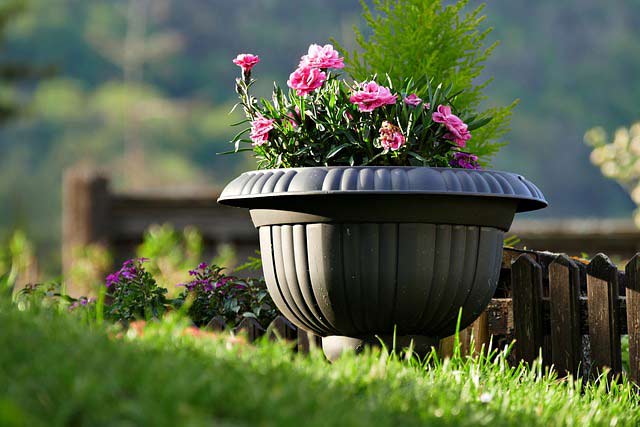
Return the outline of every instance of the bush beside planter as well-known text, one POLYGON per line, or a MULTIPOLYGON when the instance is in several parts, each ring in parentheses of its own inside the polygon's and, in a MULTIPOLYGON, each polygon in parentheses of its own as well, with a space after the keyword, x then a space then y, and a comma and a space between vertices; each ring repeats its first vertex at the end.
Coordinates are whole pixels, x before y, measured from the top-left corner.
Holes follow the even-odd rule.
POLYGON ((372 166, 368 167, 313 167, 246 172, 227 185, 218 201, 226 205, 249 208, 254 224, 259 230, 263 269, 270 294, 280 311, 296 326, 322 336, 325 353, 332 360, 346 348, 356 348, 381 340, 391 346, 395 332, 397 347, 412 344, 418 353, 425 353, 438 339, 454 333, 460 307, 462 311, 461 328, 468 327, 486 307, 496 288, 500 268, 503 237, 516 213, 544 208, 547 204, 539 189, 521 176, 512 173, 445 168, 372 166))

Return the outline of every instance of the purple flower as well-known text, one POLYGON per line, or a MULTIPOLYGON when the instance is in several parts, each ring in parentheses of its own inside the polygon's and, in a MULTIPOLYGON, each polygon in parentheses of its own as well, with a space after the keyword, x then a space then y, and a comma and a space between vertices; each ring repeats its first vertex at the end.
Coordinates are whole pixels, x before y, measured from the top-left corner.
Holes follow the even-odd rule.
POLYGON ((117 283, 118 283, 119 279, 119 273, 113 273, 109 275, 108 275, 106 279, 106 287, 108 288, 117 283))
POLYGON ((460 168, 478 170, 482 170, 478 162, 478 156, 469 153, 459 152, 455 152, 453 156, 454 156, 450 163, 452 167, 460 168))
POLYGON ((108 288, 120 282, 121 279, 132 280, 138 275, 139 271, 138 269, 142 269, 141 263, 148 261, 148 258, 136 258, 134 259, 130 259, 125 261, 122 266, 118 271, 107 276, 106 281, 106 287, 108 288))
POLYGON ((208 264, 204 262, 203 262, 198 265, 199 270, 200 269, 203 270, 207 268, 208 266, 208 264))
POLYGON ((404 98, 404 103, 410 106, 417 107, 423 100, 420 98, 414 93, 413 93, 408 96, 404 98))
POLYGON ((232 279, 232 277, 224 277, 220 279, 219 279, 217 283, 216 284, 216 288, 219 288, 227 284, 227 282, 231 281, 232 279))

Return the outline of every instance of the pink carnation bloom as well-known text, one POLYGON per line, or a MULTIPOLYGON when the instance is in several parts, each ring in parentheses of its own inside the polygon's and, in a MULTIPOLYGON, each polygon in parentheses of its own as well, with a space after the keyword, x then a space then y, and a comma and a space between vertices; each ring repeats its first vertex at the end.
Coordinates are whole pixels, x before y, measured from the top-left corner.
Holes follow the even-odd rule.
POLYGON ((363 83, 358 90, 351 95, 350 101, 358 106, 359 110, 363 112, 370 112, 379 107, 389 104, 395 104, 397 99, 397 95, 393 95, 389 89, 380 85, 373 81, 367 83, 363 83))
POLYGON ((233 61, 234 64, 242 68, 243 72, 249 72, 256 64, 260 62, 260 60, 258 56, 251 54, 239 54, 233 61))
POLYGON ((454 167, 468 169, 480 170, 481 168, 478 162, 478 157, 472 154, 460 152, 456 152, 453 154, 453 158, 450 162, 450 166, 454 167))
POLYGON ((412 94, 404 98, 405 105, 406 104, 414 107, 419 105, 422 101, 422 99, 418 97, 415 93, 412 94))
POLYGON ((387 121, 384 121, 380 130, 379 129, 380 135, 378 139, 380 146, 384 149, 384 153, 386 153, 390 150, 395 151, 399 150, 401 147, 405 145, 405 138, 401 131, 399 127, 394 125, 387 121))
POLYGON ((316 44, 311 44, 308 50, 308 54, 302 57, 300 63, 300 67, 308 67, 324 69, 331 68, 339 69, 344 67, 343 58, 339 57, 339 53, 335 50, 331 44, 326 44, 324 47, 316 44))
POLYGON ((292 73, 291 74, 287 82, 288 86, 296 91, 297 95, 303 96, 314 91, 322 86, 326 79, 326 74, 317 68, 301 66, 292 73))
POLYGON ((260 146, 268 142, 268 134, 273 128, 274 119, 268 119, 263 116, 258 114, 257 118, 251 122, 251 128, 250 137, 253 142, 253 146, 260 146))
POLYGON ((431 115, 434 122, 444 124, 449 131, 445 136, 445 138, 451 140, 460 147, 464 147, 467 141, 471 138, 471 134, 468 130, 467 125, 457 116, 451 113, 451 109, 449 106, 439 105, 436 112, 431 115))

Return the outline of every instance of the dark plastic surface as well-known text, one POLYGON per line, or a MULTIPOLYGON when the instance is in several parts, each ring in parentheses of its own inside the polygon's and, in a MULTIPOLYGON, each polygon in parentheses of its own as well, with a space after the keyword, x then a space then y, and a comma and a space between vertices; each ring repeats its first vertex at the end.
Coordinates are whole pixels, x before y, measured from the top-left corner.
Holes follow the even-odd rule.
POLYGON ((438 339, 454 333, 459 311, 462 307, 461 329, 471 324, 486 307, 496 288, 500 269, 503 236, 510 226, 515 213, 543 208, 548 204, 537 187, 519 175, 504 172, 420 167, 313 167, 246 172, 226 186, 218 201, 222 204, 250 208, 254 225, 259 228, 263 269, 269 292, 280 311, 296 326, 325 337, 323 344, 327 357, 336 358, 343 349, 356 349, 381 337, 399 336, 418 342, 425 349, 438 339))
POLYGON ((517 201, 517 213, 546 207, 547 203, 539 189, 523 177, 513 173, 494 171, 481 171, 446 168, 412 167, 309 167, 303 168, 261 170, 244 173, 227 185, 218 200, 221 204, 251 208, 265 208, 269 200, 275 198, 294 198, 300 196, 336 194, 358 195, 375 194, 395 194, 465 196, 504 198, 517 201))
POLYGON ((307 224, 264 226, 259 229, 264 273, 270 293, 281 312, 297 326, 322 336, 337 335, 362 338, 380 334, 393 334, 395 326, 397 335, 447 336, 454 332, 459 309, 463 309, 462 328, 472 323, 487 305, 495 290, 500 269, 503 232, 494 228, 454 225, 412 224, 325 224, 307 224))

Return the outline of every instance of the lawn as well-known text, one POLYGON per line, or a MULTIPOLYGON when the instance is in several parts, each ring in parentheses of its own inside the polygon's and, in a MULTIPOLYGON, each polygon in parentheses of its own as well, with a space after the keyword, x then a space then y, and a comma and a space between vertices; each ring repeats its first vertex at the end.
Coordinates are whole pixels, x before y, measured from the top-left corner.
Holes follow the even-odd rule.
POLYGON ((149 324, 143 333, 120 331, 111 326, 80 320, 78 316, 50 309, 24 310, 0 301, 0 425, 323 425, 493 425, 637 425, 640 421, 639 400, 631 384, 607 385, 559 379, 553 374, 544 373, 539 366, 510 368, 501 354, 491 362, 481 357, 473 360, 456 358, 422 364, 392 357, 380 352, 343 358, 331 365, 318 353, 307 356, 294 354, 285 344, 265 341, 250 346, 223 334, 216 337, 195 337, 185 334, 186 322, 176 314, 169 315, 162 322, 149 324))

